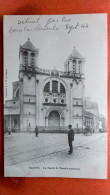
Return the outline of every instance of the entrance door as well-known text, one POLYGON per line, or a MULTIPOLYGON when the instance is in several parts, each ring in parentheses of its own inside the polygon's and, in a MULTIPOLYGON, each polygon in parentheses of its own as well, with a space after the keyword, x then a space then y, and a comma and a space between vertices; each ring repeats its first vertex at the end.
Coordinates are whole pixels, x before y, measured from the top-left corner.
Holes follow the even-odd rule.
POLYGON ((51 111, 48 117, 48 126, 55 126, 59 127, 60 125, 60 116, 58 112, 56 111, 51 111))

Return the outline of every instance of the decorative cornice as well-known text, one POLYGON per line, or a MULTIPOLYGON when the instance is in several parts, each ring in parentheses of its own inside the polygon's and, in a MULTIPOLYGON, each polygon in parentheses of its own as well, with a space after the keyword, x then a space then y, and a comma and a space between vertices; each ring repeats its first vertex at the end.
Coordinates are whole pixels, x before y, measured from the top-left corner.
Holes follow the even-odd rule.
POLYGON ((64 106, 62 107, 67 106, 67 104, 55 103, 43 103, 44 106, 64 106))

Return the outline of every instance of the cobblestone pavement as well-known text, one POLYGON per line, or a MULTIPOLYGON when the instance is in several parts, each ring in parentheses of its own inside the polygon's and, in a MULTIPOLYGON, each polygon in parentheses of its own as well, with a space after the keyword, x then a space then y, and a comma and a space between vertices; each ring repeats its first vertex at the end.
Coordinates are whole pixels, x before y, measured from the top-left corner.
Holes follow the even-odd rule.
POLYGON ((4 155, 5 161, 5 170, 11 170, 11 167, 14 167, 16 171, 16 167, 20 167, 20 170, 25 170, 25 166, 31 169, 42 169, 44 174, 46 168, 50 169, 53 167, 57 167, 61 169, 66 168, 69 164, 69 168, 74 167, 78 168, 85 167, 86 167, 85 177, 87 176, 88 178, 88 173, 92 175, 90 167, 94 167, 94 172, 97 167, 98 167, 97 171, 101 171, 100 170, 103 166, 103 170, 100 172, 99 177, 101 176, 106 169, 107 163, 106 165, 107 143, 107 137, 106 133, 101 134, 93 134, 91 137, 90 135, 86 136, 82 134, 76 134, 75 136, 75 140, 73 143, 74 147, 74 151, 72 155, 68 155, 68 143, 67 134, 41 134, 37 137, 33 134, 23 133, 21 133, 17 134, 5 135, 5 137, 4 141, 5 145, 4 149, 5 151, 4 155), (92 163, 92 166, 88 166, 91 165, 92 163))

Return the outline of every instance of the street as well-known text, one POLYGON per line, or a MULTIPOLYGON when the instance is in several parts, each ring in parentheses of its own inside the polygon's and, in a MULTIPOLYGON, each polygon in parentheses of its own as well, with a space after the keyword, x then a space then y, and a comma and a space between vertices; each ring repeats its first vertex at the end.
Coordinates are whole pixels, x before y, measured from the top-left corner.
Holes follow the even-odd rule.
POLYGON ((36 170, 39 176, 47 176, 47 172, 49 177, 52 176, 60 176, 61 173, 64 177, 66 171, 67 177, 76 177, 95 178, 106 177, 107 167, 107 133, 99 133, 90 135, 76 134, 75 136, 75 140, 73 143, 74 148, 73 150, 73 154, 68 154, 69 149, 68 144, 67 134, 41 134, 37 137, 32 133, 14 133, 10 135, 5 134, 4 139, 4 152, 5 176, 9 175, 12 176, 36 176, 36 170), (55 168, 56 166, 56 170, 54 170, 55 168), (72 170, 70 171, 67 170, 72 170))

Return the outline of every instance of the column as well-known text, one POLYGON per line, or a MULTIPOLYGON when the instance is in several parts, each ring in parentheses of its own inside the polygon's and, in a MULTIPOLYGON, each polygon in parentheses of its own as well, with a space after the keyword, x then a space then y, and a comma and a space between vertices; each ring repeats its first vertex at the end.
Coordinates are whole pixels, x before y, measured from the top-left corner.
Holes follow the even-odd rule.
POLYGON ((23 130, 23 78, 20 78, 20 130, 23 130))
POLYGON ((52 102, 52 80, 50 78, 50 102, 52 102))
POLYGON ((50 91, 52 94, 52 80, 50 78, 50 91))
POLYGON ((69 112, 70 115, 69 120, 70 124, 72 124, 72 101, 71 92, 73 84, 74 83, 70 83, 70 91, 69 104, 69 110, 70 114, 69 112))
POLYGON ((31 56, 29 55, 31 54, 28 50, 28 66, 30 66, 30 60, 31 56))
POLYGON ((60 103, 60 82, 58 80, 58 103, 60 103))
POLYGON ((39 105, 38 100, 39 102, 38 97, 39 99, 39 93, 38 95, 39 91, 39 88, 38 90, 39 86, 39 81, 36 77, 36 92, 35 96, 36 94, 35 100, 36 98, 35 102, 36 100, 36 109, 35 107, 36 111, 35 109, 36 116, 36 120, 35 121, 36 125, 40 125, 38 124, 39 118, 39 105))
POLYGON ((58 93, 60 93, 60 82, 58 80, 58 93))
POLYGON ((10 116, 10 125, 9 126, 11 130, 11 114, 10 116))

